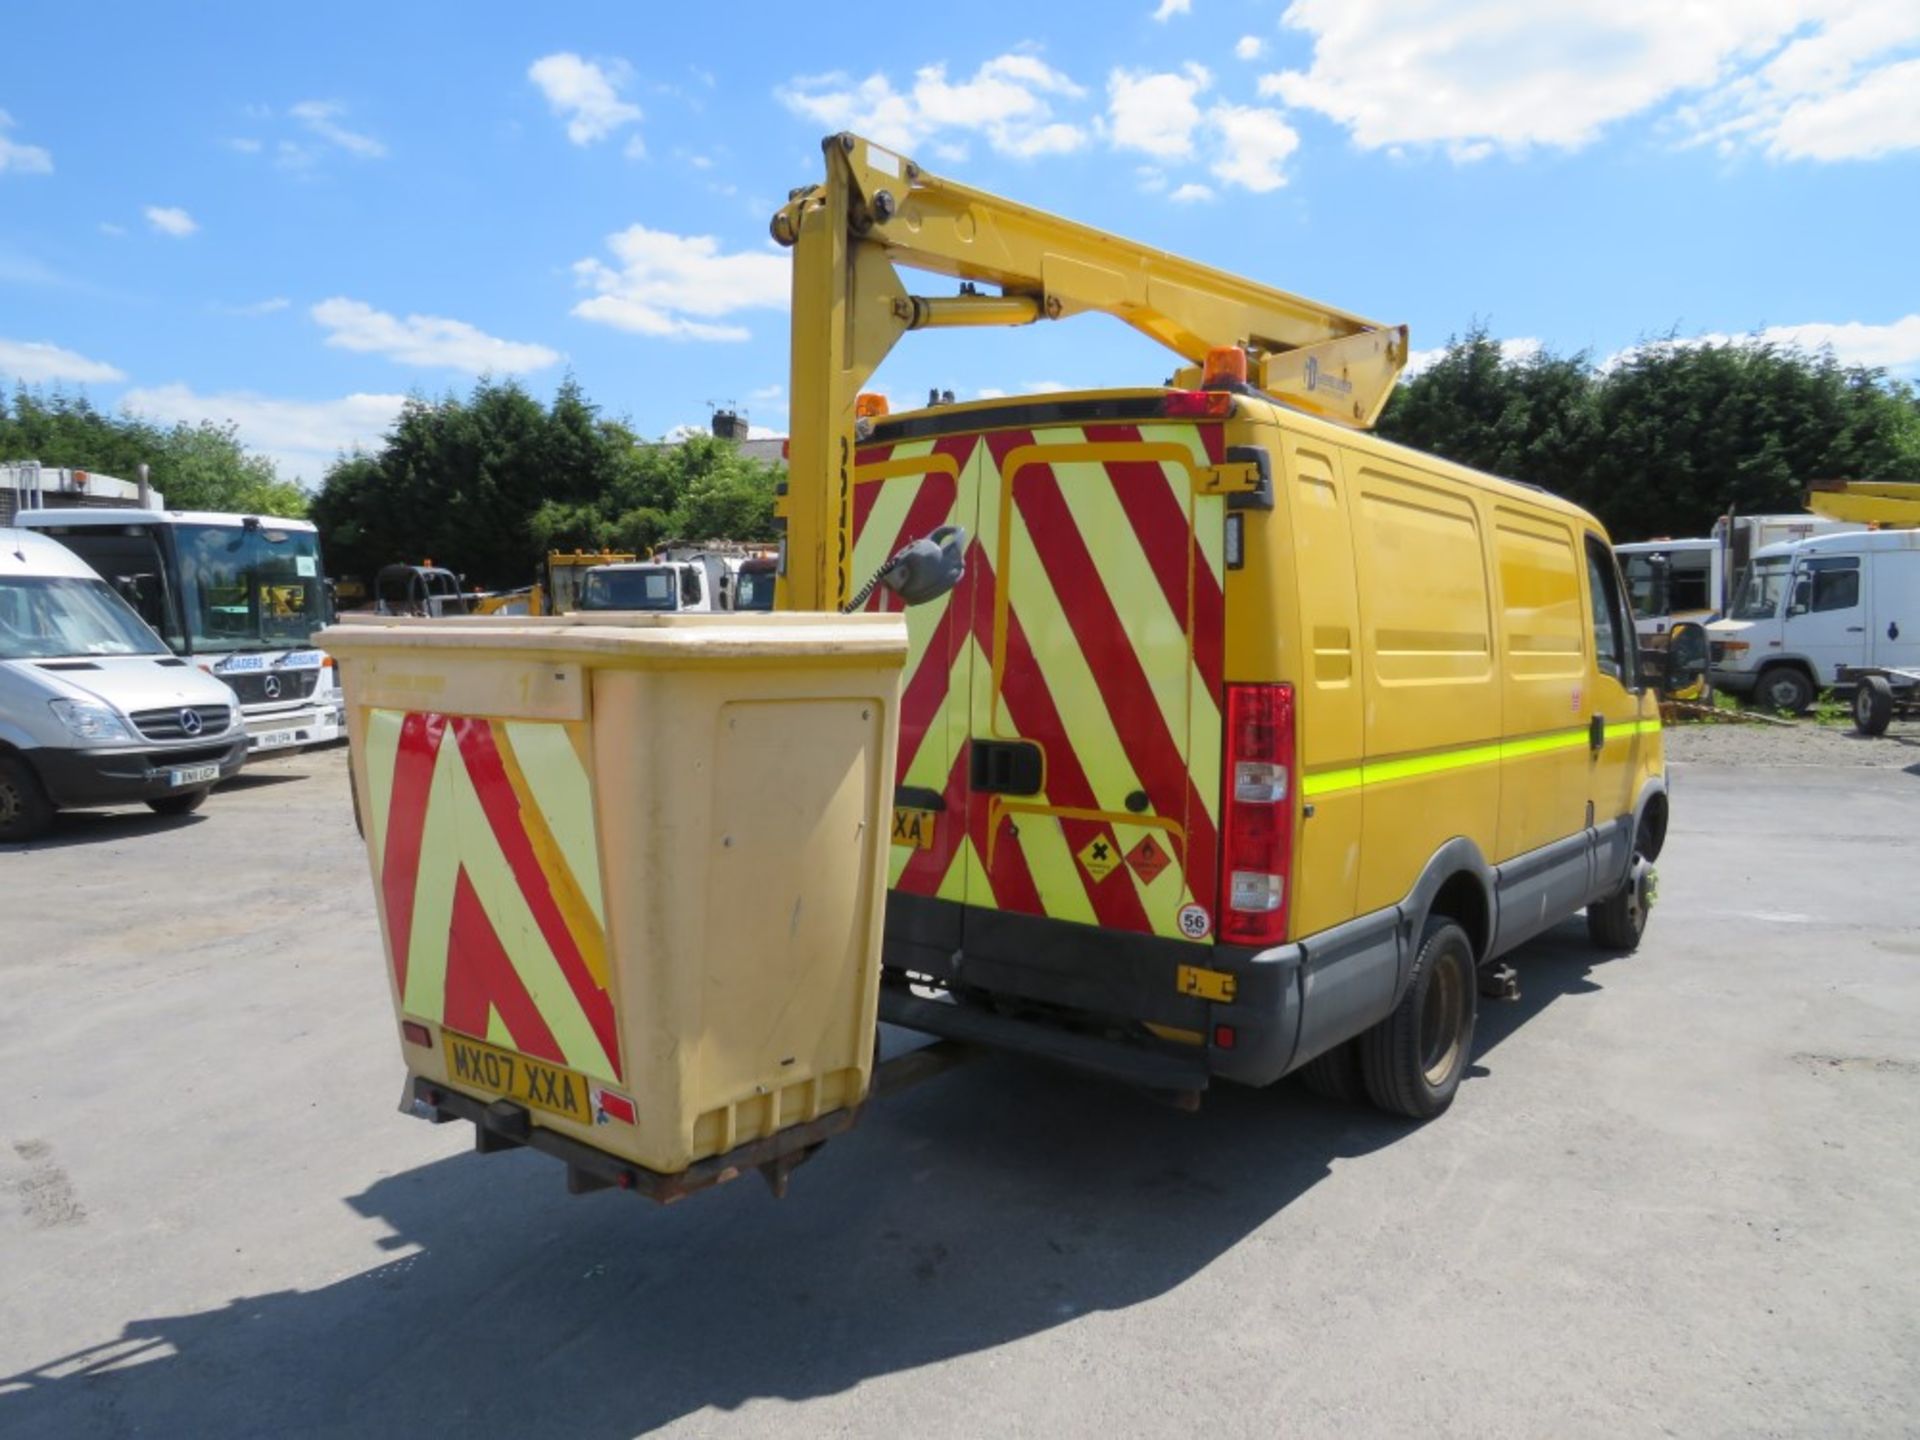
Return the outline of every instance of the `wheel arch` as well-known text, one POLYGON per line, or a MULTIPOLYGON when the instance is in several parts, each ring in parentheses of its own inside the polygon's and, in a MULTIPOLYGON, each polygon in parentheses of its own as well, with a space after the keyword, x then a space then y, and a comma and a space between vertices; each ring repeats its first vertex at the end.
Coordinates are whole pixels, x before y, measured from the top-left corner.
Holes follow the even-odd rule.
POLYGON ((1634 834, 1637 849, 1650 860, 1657 859, 1663 847, 1670 815, 1668 788, 1664 777, 1654 777, 1645 782, 1636 801, 1634 834))
POLYGON ((1402 906, 1404 928, 1398 991, 1407 981, 1412 959, 1429 917, 1438 912, 1461 924, 1473 945, 1476 964, 1486 960, 1494 932, 1495 904, 1494 873, 1476 843, 1468 837, 1455 837, 1444 844, 1429 860, 1402 906))

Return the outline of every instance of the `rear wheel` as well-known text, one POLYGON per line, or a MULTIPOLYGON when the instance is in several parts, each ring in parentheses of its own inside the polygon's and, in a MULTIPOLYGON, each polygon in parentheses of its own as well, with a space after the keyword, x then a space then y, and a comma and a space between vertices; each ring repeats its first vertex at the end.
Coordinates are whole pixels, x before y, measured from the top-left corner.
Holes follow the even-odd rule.
POLYGON ((183 793, 150 799, 145 802, 155 813, 166 816, 176 816, 189 814, 200 808, 210 792, 210 786, 183 793))
POLYGON ((1449 1107, 1470 1059, 1477 1001, 1474 946, 1461 926, 1443 915, 1428 920, 1405 993, 1391 1015, 1358 1038, 1357 1045, 1366 1092, 1376 1107, 1422 1121, 1437 1116, 1449 1107))
POLYGON ((0 842, 22 842, 39 837, 50 827, 55 809, 40 786, 36 776, 23 760, 11 755, 0 755, 0 842))
POLYGON ((1894 700, 1891 686, 1884 676, 1874 675, 1860 678, 1853 700, 1853 716, 1857 730, 1863 735, 1876 736, 1883 734, 1888 727, 1893 714, 1894 700))
POLYGON ((1362 1073, 1357 1040, 1349 1040, 1338 1045, 1309 1061, 1298 1071, 1302 1082, 1315 1094, 1326 1099, 1349 1104, 1358 1104, 1366 1101, 1367 1093, 1362 1073))
POLYGON ((1764 671, 1759 678, 1755 692, 1756 700, 1766 708, 1801 715, 1811 708, 1815 698, 1815 690, 1811 678, 1803 671, 1792 665, 1777 665, 1764 671))

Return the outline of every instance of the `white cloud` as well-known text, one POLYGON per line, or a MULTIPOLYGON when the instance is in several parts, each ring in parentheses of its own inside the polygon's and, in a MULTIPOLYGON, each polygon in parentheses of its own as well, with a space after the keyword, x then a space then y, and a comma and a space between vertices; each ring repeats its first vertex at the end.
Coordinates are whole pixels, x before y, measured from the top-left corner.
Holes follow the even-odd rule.
POLYGON ((127 234, 126 226, 116 223, 102 221, 98 227, 101 234, 114 238, 123 237, 127 234))
POLYGON ((666 338, 738 341, 751 338, 745 325, 712 323, 744 309, 786 309, 790 292, 790 264, 785 252, 759 251, 724 253, 713 236, 682 236, 636 224, 607 238, 618 268, 591 257, 574 263, 573 270, 581 287, 596 292, 572 308, 576 317, 634 333, 666 338))
POLYGON ((200 394, 185 384, 175 384, 131 390, 122 397, 122 409, 165 423, 195 424, 203 420, 234 424, 243 445, 268 455, 284 475, 315 484, 338 453, 360 446, 375 446, 405 403, 403 395, 355 393, 336 400, 312 401, 278 399, 244 391, 200 394))
POLYGON ((1299 134, 1273 109, 1218 104, 1207 113, 1208 123, 1221 137, 1217 158, 1210 168, 1217 179, 1259 193, 1269 192, 1287 183, 1280 166, 1299 147, 1299 134))
POLYGON ((880 72, 854 83, 843 73, 795 78, 776 92, 789 110, 828 129, 854 131, 882 145, 911 152, 930 139, 958 132, 981 132, 996 151, 1021 158, 1070 152, 1084 145, 1087 135, 1081 126, 1055 118, 1051 97, 1073 101, 1085 96, 1083 88, 1032 54, 1007 53, 984 62, 969 79, 949 81, 944 63, 919 68, 910 89, 901 92, 880 72))
POLYGON ((1435 143, 1462 161, 1534 146, 1579 148, 1617 121, 1669 107, 1683 132, 1731 148, 1751 143, 1776 158, 1835 159, 1880 154, 1920 144, 1920 111, 1911 102, 1916 73, 1899 62, 1920 40, 1920 8, 1907 0, 1562 0, 1551 6, 1480 0, 1412 7, 1387 0, 1293 0, 1281 23, 1313 36, 1309 67, 1262 76, 1260 92, 1341 122, 1363 149, 1435 143))
POLYGON ((80 383, 120 381, 126 378, 121 370, 108 363, 88 358, 75 352, 49 343, 0 339, 0 375, 12 381, 30 384, 66 381, 80 383))
POLYGON ((197 222, 182 208, 150 206, 144 208, 145 217, 156 231, 177 238, 183 238, 191 235, 199 229, 197 222))
MULTIPOLYGON (((1544 347, 1542 341, 1533 337, 1516 337, 1497 341, 1503 360, 1509 363, 1524 363, 1540 353, 1544 347)), ((1446 356, 1446 346, 1410 351, 1401 375, 1401 379, 1412 379, 1446 356)))
POLYGON ((1168 160, 1186 158, 1192 154, 1192 136, 1202 117, 1195 98, 1211 85, 1211 74, 1199 64, 1189 63, 1178 72, 1138 72, 1115 68, 1108 77, 1108 132, 1111 143, 1117 148, 1134 150, 1168 160))
POLYGON ((1652 342, 1617 352, 1603 360, 1601 368, 1608 370, 1643 350, 1757 343, 1812 352, 1830 348, 1835 358, 1844 365, 1884 369, 1897 375, 1911 376, 1920 372, 1920 312, 1881 325, 1858 322, 1809 322, 1771 326, 1746 335, 1715 333, 1652 342))
POLYGON ((51 153, 44 148, 11 140, 4 132, 13 127, 13 119, 5 110, 0 110, 0 173, 41 174, 53 172, 51 153))
POLYGON ((479 373, 516 374, 543 368, 560 360, 560 353, 543 345, 497 339, 462 321, 426 315, 409 315, 402 319, 355 300, 335 296, 312 307, 311 317, 329 332, 325 344, 356 352, 381 354, 398 363, 479 373))
POLYGON ((227 304, 217 303, 212 307, 219 313, 238 317, 255 318, 278 312, 289 308, 291 302, 285 297, 276 296, 254 302, 239 304, 227 304))
POLYGON ((1251 61, 1260 58, 1264 52, 1266 42, 1259 36, 1247 35, 1242 37, 1235 43, 1235 57, 1244 61, 1251 61))
POLYGON ((372 136, 348 129, 340 121, 347 108, 338 102, 311 100, 297 103, 290 107, 288 113, 314 135, 351 154, 364 158, 380 158, 388 153, 386 145, 372 136))
POLYGON ((1192 0, 1160 0, 1160 4, 1151 17, 1155 22, 1164 23, 1175 15, 1182 15, 1190 13, 1192 0))
POLYGON ((542 91, 554 115, 566 120, 567 137, 574 145, 588 146, 643 118, 641 108, 620 98, 620 92, 630 79, 630 67, 622 60, 590 61, 572 52, 560 52, 540 58, 529 67, 528 78, 542 91))
POLYGON ((1194 203, 1211 201, 1216 193, 1208 186, 1202 183, 1190 182, 1181 185, 1170 193, 1168 200, 1177 203, 1194 203))

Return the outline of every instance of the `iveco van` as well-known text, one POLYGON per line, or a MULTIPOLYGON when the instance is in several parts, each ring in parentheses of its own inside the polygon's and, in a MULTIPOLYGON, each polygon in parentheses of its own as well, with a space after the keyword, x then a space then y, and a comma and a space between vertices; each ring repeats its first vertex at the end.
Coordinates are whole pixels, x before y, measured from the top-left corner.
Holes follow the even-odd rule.
POLYGON ((174 654, 130 606, 79 557, 55 540, 22 529, 0 528, 0 842, 28 840, 46 830, 56 809, 142 802, 161 814, 183 814, 198 808, 214 784, 240 771, 248 750, 247 730, 227 686, 174 654))

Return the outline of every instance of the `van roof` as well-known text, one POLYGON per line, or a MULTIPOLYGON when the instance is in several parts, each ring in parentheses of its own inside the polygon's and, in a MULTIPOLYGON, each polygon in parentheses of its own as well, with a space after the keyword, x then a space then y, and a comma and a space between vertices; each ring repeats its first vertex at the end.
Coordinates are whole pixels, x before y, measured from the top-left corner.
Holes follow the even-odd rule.
POLYGON ((146 509, 135 507, 38 508, 19 512, 15 519, 22 528, 61 525, 104 526, 138 524, 192 524, 238 528, 248 519, 257 519, 262 526, 291 531, 314 532, 318 529, 310 520, 262 515, 253 516, 236 513, 146 509))
POLYGON ((1846 554, 1887 551, 1920 550, 1920 530, 1854 531, 1814 536, 1799 540, 1777 542, 1758 549, 1752 554, 1754 560, 1791 557, 1802 554, 1819 554, 1831 552, 1846 554))
MULTIPOLYGON (((1010 428, 1126 422, 1187 423, 1163 420, 1159 407, 1167 388, 1093 390, 998 398, 896 413, 876 421, 866 444, 890 444, 906 440, 1010 428)), ((1349 448, 1376 453, 1393 461, 1559 514, 1604 536, 1604 526, 1584 508, 1538 485, 1500 477, 1315 417, 1262 394, 1236 396, 1240 404, 1261 412, 1285 428, 1349 448)))
POLYGON ((58 541, 22 528, 0 526, 0 577, 28 576, 45 577, 98 578, 95 571, 73 551, 58 541))

